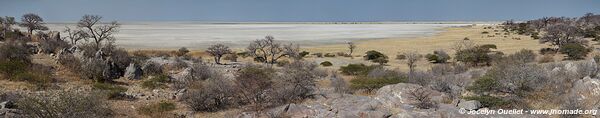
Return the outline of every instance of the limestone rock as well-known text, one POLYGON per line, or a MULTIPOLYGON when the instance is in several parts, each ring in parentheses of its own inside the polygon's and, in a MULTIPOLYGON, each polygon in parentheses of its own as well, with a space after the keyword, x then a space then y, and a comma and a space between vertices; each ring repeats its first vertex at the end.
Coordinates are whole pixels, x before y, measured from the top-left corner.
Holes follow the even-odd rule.
POLYGON ((142 69, 140 67, 133 63, 131 63, 126 69, 124 75, 125 78, 132 80, 139 80, 141 78, 142 74, 142 69))
POLYGON ((481 103, 479 101, 473 100, 469 100, 471 101, 466 101, 458 103, 458 107, 461 108, 469 110, 475 110, 481 108, 481 103))

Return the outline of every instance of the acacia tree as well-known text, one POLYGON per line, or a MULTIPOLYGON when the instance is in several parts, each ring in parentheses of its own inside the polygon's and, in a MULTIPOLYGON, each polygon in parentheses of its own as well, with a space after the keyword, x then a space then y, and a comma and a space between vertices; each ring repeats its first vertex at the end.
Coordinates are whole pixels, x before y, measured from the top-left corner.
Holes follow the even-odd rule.
POLYGON ((352 42, 348 42, 347 45, 348 43, 349 55, 351 56, 354 50, 355 48, 356 50, 356 45, 352 42))
POLYGON ((277 62, 277 60, 283 57, 287 56, 291 58, 297 59, 301 58, 299 54, 299 47, 300 46, 291 44, 287 45, 283 45, 283 46, 275 41, 273 36, 267 36, 263 39, 260 39, 256 40, 250 44, 247 48, 247 52, 251 55, 255 57, 255 60, 260 62, 267 63, 268 63, 272 65, 277 62))
POLYGON ((230 54, 233 52, 229 49, 229 47, 222 44, 215 44, 217 45, 212 45, 205 51, 214 57, 215 63, 220 64, 221 64, 220 61, 221 57, 223 57, 223 55, 230 54))
POLYGON ((42 18, 36 14, 30 13, 23 15, 21 19, 21 24, 20 22, 19 26, 27 28, 28 32, 30 35, 31 36, 34 30, 49 30, 47 29, 49 28, 44 25, 45 24, 42 18))
POLYGON ((89 36, 90 37, 94 40, 96 50, 99 50, 102 45, 102 41, 110 41, 114 40, 114 38, 112 34, 118 31, 118 28, 121 26, 116 21, 112 21, 111 23, 99 25, 101 24, 100 19, 101 21, 102 17, 97 15, 84 15, 77 24, 78 27, 81 28, 87 29, 87 31, 85 31, 85 35, 89 36))
POLYGON ((553 46, 557 46, 559 48, 563 45, 567 43, 580 43, 581 39, 580 29, 574 26, 566 24, 559 24, 555 25, 552 25, 547 28, 546 31, 545 35, 540 39, 540 43, 549 43, 553 46))

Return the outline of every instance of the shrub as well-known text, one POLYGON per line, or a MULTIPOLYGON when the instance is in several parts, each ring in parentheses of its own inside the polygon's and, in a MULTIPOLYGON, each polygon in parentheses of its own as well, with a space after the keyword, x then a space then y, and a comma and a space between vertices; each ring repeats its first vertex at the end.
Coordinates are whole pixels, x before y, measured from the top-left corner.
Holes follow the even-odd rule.
POLYGON ((433 101, 431 101, 431 96, 430 98, 431 92, 423 87, 418 87, 420 88, 417 88, 408 92, 409 97, 417 101, 417 103, 415 103, 415 105, 417 108, 424 109, 437 108, 437 103, 436 103, 433 101))
POLYGON ((28 48, 23 44, 25 43, 14 41, 9 41, 11 42, 6 42, 2 44, 0 44, 0 61, 21 61, 26 64, 30 63, 31 61, 30 57, 31 53, 30 53, 28 48))
POLYGON ((556 54, 557 51, 559 51, 553 48, 541 48, 539 52, 540 52, 541 55, 554 54, 556 54))
POLYGON ((194 111, 206 111, 211 112, 216 111, 230 107, 236 105, 241 102, 241 96, 237 96, 237 90, 233 82, 224 79, 218 78, 213 79, 209 79, 203 83, 197 83, 202 88, 196 89, 192 89, 185 93, 184 93, 182 98, 184 103, 188 106, 194 111))
POLYGON ((350 92, 349 89, 349 87, 347 83, 343 78, 339 77, 338 78, 337 72, 332 72, 332 74, 330 76, 330 82, 331 80, 330 87, 332 87, 333 88, 335 93, 338 93, 342 95, 350 92))
POLYGON ((437 50, 439 51, 434 51, 434 53, 432 54, 428 54, 424 57, 428 59, 428 61, 429 61, 433 63, 446 63, 451 57, 445 52, 441 50, 437 50))
POLYGON ((226 60, 230 61, 231 62, 237 62, 238 61, 238 57, 237 54, 228 54, 224 56, 223 59, 226 60))
POLYGON ((37 64, 31 64, 27 72, 22 73, 18 74, 14 77, 15 80, 20 81, 25 81, 31 84, 35 85, 36 89, 39 89, 48 87, 51 82, 53 81, 51 73, 52 73, 51 67, 37 64))
POLYGON ((471 86, 467 87, 467 90, 469 90, 479 94, 483 94, 488 92, 492 92, 497 90, 500 88, 500 84, 498 81, 491 77, 487 76, 484 76, 474 81, 471 86))
POLYGON ((475 100, 479 101, 482 105, 483 107, 494 108, 507 108, 510 106, 511 102, 503 99, 491 96, 485 95, 483 96, 475 96, 463 97, 464 99, 471 100, 475 100))
POLYGON ((28 65, 29 64, 22 61, 18 61, 14 60, 16 61, 0 61, 0 72, 4 77, 2 78, 14 79, 14 77, 18 74, 25 73, 28 65))
POLYGON ((287 65, 291 63, 287 60, 279 60, 281 61, 277 61, 276 65, 279 67, 282 67, 287 65))
POLYGON ((351 57, 353 56, 347 53, 341 52, 337 52, 336 55, 338 56, 347 57, 351 57))
POLYGON ((320 58, 324 57, 323 56, 323 54, 321 53, 314 53, 311 55, 314 55, 320 58))
POLYGON ((123 99, 123 93, 127 91, 127 88, 121 86, 109 84, 110 83, 100 83, 98 82, 93 84, 93 89, 99 90, 103 92, 103 94, 105 94, 108 99, 123 99))
POLYGON ((481 34, 488 34, 490 33, 486 31, 482 31, 484 32, 481 32, 481 34))
POLYGON ((183 56, 190 52, 187 48, 183 47, 182 47, 180 48, 179 48, 175 54, 177 55, 175 56, 183 56))
POLYGON ((485 47, 479 46, 474 46, 476 47, 465 49, 459 50, 455 55, 456 60, 459 61, 472 64, 473 65, 478 65, 482 63, 486 64, 487 66, 492 61, 492 57, 487 53, 490 53, 491 52, 489 48, 486 47, 492 47, 490 46, 485 47))
POLYGON ((143 73, 147 76, 155 75, 159 75, 163 74, 163 69, 161 65, 157 63, 151 61, 147 61, 143 67, 142 66, 143 73))
POLYGON ((323 56, 326 57, 335 57, 336 55, 331 53, 327 53, 323 56))
POLYGON ((489 49, 487 50, 492 49, 497 49, 497 46, 493 44, 483 44, 485 45, 481 45, 478 47, 485 49, 489 49))
POLYGON ((569 44, 564 44, 564 45, 560 47, 559 51, 564 54, 566 54, 568 58, 566 59, 573 60, 577 60, 585 58, 588 53, 592 51, 581 44, 577 43, 567 43, 569 44))
POLYGON ((534 52, 531 50, 522 49, 520 51, 510 55, 506 58, 509 60, 521 63, 527 63, 535 61, 536 56, 534 52))
POLYGON ((161 102, 148 105, 142 106, 137 109, 138 113, 149 116, 158 117, 167 117, 168 114, 165 114, 176 109, 176 104, 172 102, 162 101, 161 102))
POLYGON ((350 64, 346 66, 341 66, 339 70, 340 70, 342 74, 349 75, 367 75, 371 70, 375 69, 376 66, 369 66, 362 64, 350 64))
POLYGON ((274 81, 274 87, 275 91, 273 95, 274 100, 269 101, 270 104, 274 105, 296 101, 299 101, 312 96, 317 87, 315 82, 322 77, 326 77, 326 73, 318 69, 318 65, 311 62, 296 61, 284 67, 280 72, 286 74, 280 75, 278 79, 274 81))
POLYGON ((58 56, 57 63, 61 65, 67 69, 73 71, 73 72, 78 71, 81 69, 81 64, 80 60, 76 58, 73 54, 62 54, 58 56))
POLYGON ((69 46, 71 45, 67 42, 59 39, 60 40, 52 39, 44 39, 39 41, 39 49, 41 49, 41 52, 44 53, 48 54, 51 53, 57 54, 59 51, 60 50, 71 47, 69 46))
POLYGON ((310 54, 310 52, 304 51, 300 52, 299 55, 300 57, 304 57, 310 54))
POLYGON ((323 61, 325 62, 322 62, 319 64, 326 67, 334 65, 332 63, 328 61, 323 61))
POLYGON ((383 65, 389 61, 387 58, 378 58, 370 61, 373 61, 371 62, 377 63, 381 65, 383 65))
POLYGON ((159 76, 152 77, 148 80, 144 81, 141 85, 142 88, 150 89, 163 88, 167 86, 163 83, 165 83, 169 81, 169 76, 165 75, 157 75, 159 76))
POLYGON ((251 104, 254 106, 250 106, 255 110, 260 110, 266 107, 264 103, 273 101, 268 101, 270 96, 264 96, 267 94, 268 90, 272 88, 272 80, 275 76, 275 71, 271 68, 255 65, 247 65, 239 70, 235 75, 236 83, 241 91, 245 91, 239 94, 244 98, 243 102, 247 104, 251 104))
POLYGON ((368 51, 364 54, 366 54, 364 57, 365 60, 373 60, 381 58, 383 58, 387 59, 388 57, 382 53, 381 53, 377 51, 371 50, 372 51, 368 51))
POLYGON ((380 88, 387 85, 395 84, 399 83, 404 82, 404 79, 394 78, 373 78, 360 77, 353 79, 349 82, 351 83, 350 87, 355 90, 365 90, 369 92, 380 88))
POLYGON ((105 72, 109 72, 106 70, 108 70, 110 65, 109 65, 102 60, 101 59, 89 58, 87 59, 82 61, 81 70, 77 72, 82 78, 86 79, 90 79, 94 80, 98 82, 103 82, 112 81, 113 78, 108 78, 110 77, 105 76, 105 72))
POLYGON ((399 54, 401 55, 397 55, 396 58, 398 60, 402 60, 406 59, 406 55, 405 55, 399 54))
POLYGON ((554 62, 554 57, 551 55, 543 55, 539 60, 538 62, 541 63, 545 63, 554 62))
MULTIPOLYGON (((111 70, 115 72, 114 75, 117 76, 117 77, 112 77, 113 79, 118 77, 123 75, 126 69, 132 61, 132 59, 129 55, 129 54, 125 49, 119 48, 114 47, 109 49, 108 46, 104 48, 105 50, 105 52, 109 59, 107 59, 107 65, 113 65, 109 67, 110 69, 111 70), (109 62, 114 64, 108 64, 109 62)), ((110 46, 114 46, 112 43, 110 46)))
POLYGON ((108 117, 112 117, 112 111, 104 100, 92 93, 88 94, 84 93, 80 93, 73 91, 52 91, 50 92, 32 95, 25 95, 20 99, 16 103, 17 109, 21 110, 24 114, 29 115, 26 117, 38 117, 42 118, 49 117, 74 118, 79 117, 102 118, 108 117))

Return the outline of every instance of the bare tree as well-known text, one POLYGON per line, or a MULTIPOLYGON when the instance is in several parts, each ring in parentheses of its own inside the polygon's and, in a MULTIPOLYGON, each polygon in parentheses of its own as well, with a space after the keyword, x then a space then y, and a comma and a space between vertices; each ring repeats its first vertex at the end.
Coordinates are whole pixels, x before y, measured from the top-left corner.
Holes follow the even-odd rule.
POLYGON ((45 24, 42 18, 36 14, 30 13, 29 13, 22 16, 20 26, 23 27, 27 28, 28 31, 30 35, 31 36, 34 30, 49 30, 47 29, 49 28, 44 25, 45 24))
POLYGON ((65 38, 67 38, 71 40, 71 44, 74 45, 76 45, 79 40, 81 40, 89 38, 88 34, 84 31, 80 29, 72 29, 69 27, 64 27, 67 28, 63 31, 68 34, 67 35, 65 38))
POLYGON ((283 57, 288 56, 291 58, 300 58, 299 53, 299 47, 300 46, 291 44, 287 45, 283 45, 283 46, 275 41, 273 36, 267 36, 263 39, 260 39, 256 40, 250 44, 247 48, 248 53, 254 56, 256 60, 264 63, 268 63, 272 65, 276 63, 278 59, 282 58, 283 57))
POLYGON ((348 43, 349 55, 351 56, 354 50, 355 48, 356 50, 356 45, 352 42, 348 42, 347 45, 348 43))
POLYGON ((461 40, 459 41, 458 41, 454 43, 452 48, 456 51, 458 52, 458 51, 466 49, 469 49, 476 46, 476 45, 473 41, 467 40, 461 40))
MULTIPOLYGON (((409 77, 413 77, 412 76, 413 74, 417 65, 416 66, 416 62, 420 60, 422 57, 422 55, 418 54, 419 53, 412 51, 414 52, 409 52, 402 54, 406 56, 406 62, 407 60, 406 64, 408 65, 409 69, 409 77)), ((413 78, 409 78, 411 79, 413 78)))
POLYGON ((580 29, 574 26, 566 24, 558 24, 556 25, 552 25, 547 28, 546 31, 545 35, 540 39, 540 43, 549 43, 553 46, 557 46, 559 49, 563 44, 570 43, 579 43, 580 40, 581 42, 582 34, 580 33, 580 29))
POLYGON ((86 31, 86 35, 94 39, 95 46, 96 50, 99 50, 102 44, 102 41, 110 41, 114 40, 114 38, 112 34, 118 31, 119 26, 121 25, 114 21, 108 24, 98 25, 102 23, 99 21, 103 18, 102 17, 97 15, 84 15, 80 20, 77 25, 78 27, 87 29, 89 31, 86 31))
POLYGON ((215 63, 220 64, 220 60, 222 56, 227 54, 231 54, 232 52, 229 48, 229 47, 222 44, 215 44, 217 45, 212 45, 205 51, 210 54, 214 57, 215 63))

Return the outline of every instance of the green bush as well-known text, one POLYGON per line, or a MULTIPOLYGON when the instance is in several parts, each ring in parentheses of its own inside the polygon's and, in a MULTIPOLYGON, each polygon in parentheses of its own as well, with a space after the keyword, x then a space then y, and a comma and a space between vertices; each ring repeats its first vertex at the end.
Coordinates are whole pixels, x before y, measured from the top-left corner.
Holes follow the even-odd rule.
POLYGON ((434 53, 432 54, 428 54, 425 56, 427 59, 429 61, 433 63, 446 63, 447 61, 448 60, 452 58, 445 52, 440 50, 441 51, 434 51, 434 53))
POLYGON ((304 51, 303 51, 299 53, 300 57, 304 57, 310 54, 310 52, 304 51))
POLYGON ((475 80, 471 86, 467 87, 467 90, 469 90, 479 94, 496 91, 499 87, 500 89, 500 83, 496 80, 491 77, 487 76, 484 76, 480 78, 476 80, 475 80))
POLYGON ((370 50, 372 51, 368 51, 364 54, 366 54, 364 57, 365 60, 373 60, 381 58, 383 58, 387 59, 388 57, 382 53, 379 52, 374 50, 370 50))
POLYGON ((351 83, 350 87, 355 90, 365 90, 369 91, 369 92, 380 88, 387 85, 395 84, 403 82, 407 79, 403 78, 371 78, 363 77, 359 77, 354 79, 353 79, 349 82, 351 83))
POLYGON ((10 79, 14 79, 13 76, 14 78, 17 74, 24 73, 26 70, 28 65, 29 64, 22 61, 0 61, 0 73, 6 78, 10 79))
POLYGON ((377 63, 381 65, 383 65, 389 61, 387 58, 380 57, 382 58, 378 58, 370 61, 373 61, 371 62, 377 63))
POLYGON ((484 31, 480 33, 484 34, 488 34, 490 33, 486 31, 484 31))
POLYGON ((558 50, 563 54, 565 54, 569 57, 566 59, 573 60, 577 60, 585 58, 588 53, 592 51, 581 44, 575 43, 567 43, 569 44, 565 44, 558 50))
POLYGON ((503 99, 491 96, 485 95, 483 96, 475 96, 463 97, 463 99, 470 100, 475 100, 479 101, 482 105, 483 107, 494 108, 508 108, 511 103, 512 102, 503 99))
POLYGON ((494 47, 490 45, 486 45, 488 46, 474 46, 476 47, 460 50, 455 54, 455 56, 456 60, 462 62, 469 63, 476 66, 477 65, 481 64, 490 65, 488 64, 492 61, 492 57, 489 53, 491 52, 490 48, 494 47))
POLYGON ((166 113, 172 111, 176 109, 176 104, 172 102, 162 101, 161 102, 148 105, 140 107, 137 109, 138 113, 145 115, 151 116, 155 117, 163 115, 168 115, 164 113, 166 113))
POLYGON ((340 70, 342 74, 349 75, 366 75, 372 70, 376 68, 378 66, 369 66, 362 64, 350 64, 346 66, 341 66, 339 70, 340 70))
POLYGON ((109 84, 110 83, 102 83, 98 82, 93 84, 93 89, 99 90, 104 92, 109 99, 121 99, 123 96, 123 92, 126 92, 127 90, 127 88, 121 86, 109 84))
POLYGON ((327 53, 323 56, 326 57, 335 57, 336 55, 331 53, 327 53))
POLYGON ((556 54, 557 50, 553 48, 541 48, 539 52, 541 55, 554 54, 556 54))
POLYGON ((142 88, 150 89, 163 88, 167 86, 163 83, 165 83, 169 81, 169 76, 165 75, 160 75, 153 77, 148 80, 144 81, 141 85, 142 88))
POLYGON ((334 65, 332 63, 328 61, 323 61, 325 62, 322 62, 319 64, 326 67, 334 65))

